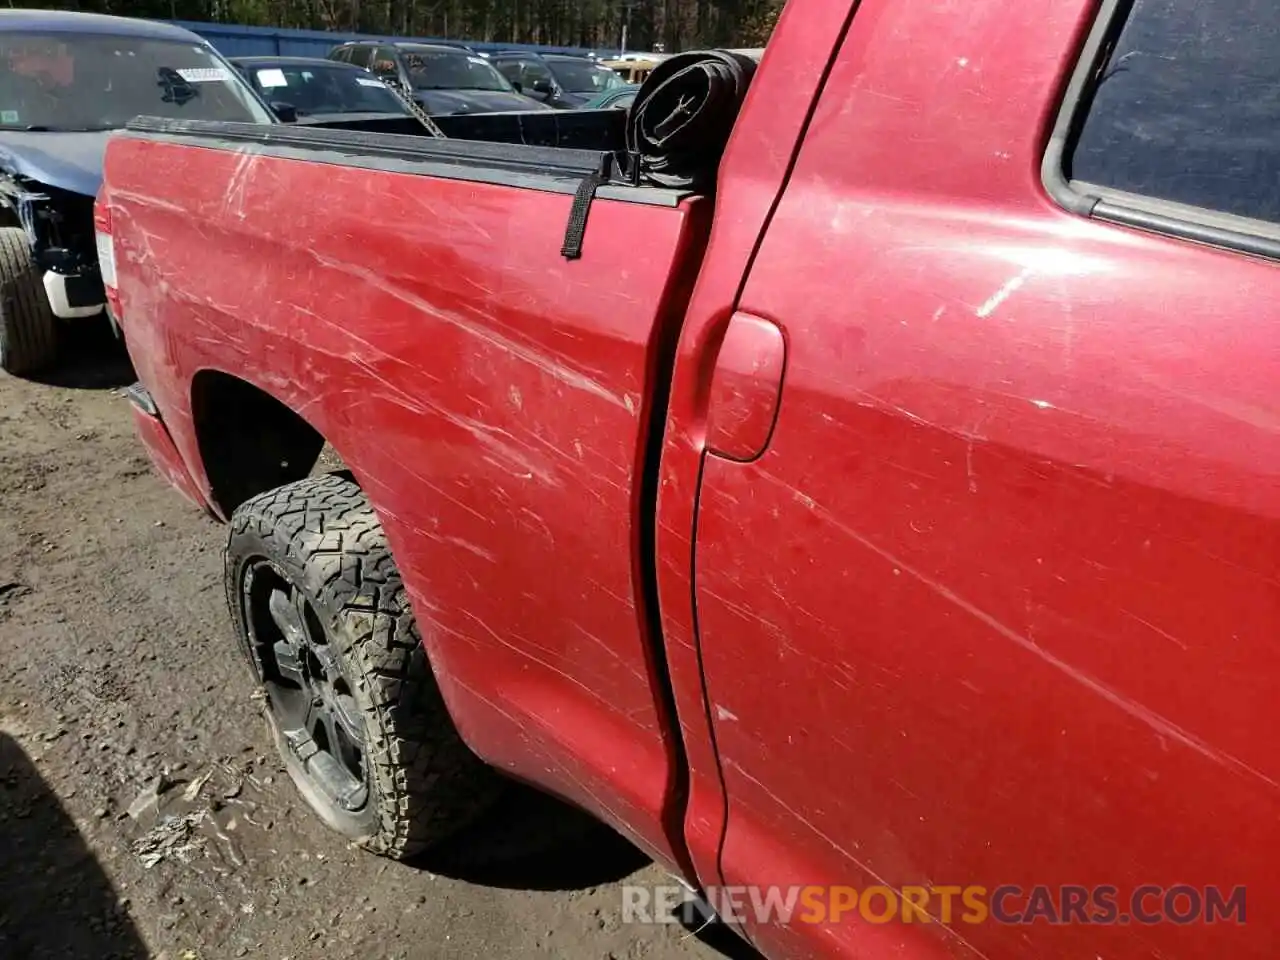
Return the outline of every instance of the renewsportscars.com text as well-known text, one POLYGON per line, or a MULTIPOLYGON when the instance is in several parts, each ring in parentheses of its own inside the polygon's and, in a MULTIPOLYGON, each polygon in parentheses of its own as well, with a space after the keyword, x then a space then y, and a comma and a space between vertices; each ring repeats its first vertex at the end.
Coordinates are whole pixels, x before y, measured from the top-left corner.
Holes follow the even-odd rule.
MULTIPOLYGON (((721 920, 731 923, 827 924, 854 921, 879 924, 890 923, 1107 925, 1229 923, 1246 923, 1246 888, 1180 884, 1168 886, 1149 884, 1123 891, 1114 885, 1084 886, 948 885, 856 888, 851 886, 722 886, 705 890, 704 901, 721 920)), ((680 886, 623 886, 623 921, 633 923, 678 923, 693 901, 687 888, 680 886)))

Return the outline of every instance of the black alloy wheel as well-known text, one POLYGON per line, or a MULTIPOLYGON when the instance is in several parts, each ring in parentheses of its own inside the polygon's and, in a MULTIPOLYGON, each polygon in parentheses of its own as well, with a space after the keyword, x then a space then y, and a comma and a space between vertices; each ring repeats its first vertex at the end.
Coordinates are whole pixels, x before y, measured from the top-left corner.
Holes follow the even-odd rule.
POLYGON ((368 804, 370 788, 366 732, 363 719, 331 639, 304 593, 292 585, 277 565, 262 557, 246 567, 243 585, 250 646, 258 678, 266 694, 266 709, 281 746, 304 773, 309 785, 308 800, 325 808, 320 811, 327 822, 359 814, 368 804))

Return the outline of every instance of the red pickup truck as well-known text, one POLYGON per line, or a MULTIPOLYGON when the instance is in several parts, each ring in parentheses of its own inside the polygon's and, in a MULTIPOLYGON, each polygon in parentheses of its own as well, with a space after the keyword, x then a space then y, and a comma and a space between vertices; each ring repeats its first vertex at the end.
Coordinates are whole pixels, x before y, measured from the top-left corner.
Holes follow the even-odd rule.
MULTIPOLYGON (((141 121, 111 141, 97 218, 114 256, 113 297, 141 382, 133 392, 140 432, 161 471, 228 526, 227 598, 294 779, 333 826, 392 857, 422 849, 483 808, 493 768, 589 809, 718 903, 772 957, 1272 958, 1279 933, 1280 749, 1280 332, 1280 144, 1270 106, 1280 85, 1280 29, 1268 5, 1236 0, 969 0, 791 0, 744 100, 711 183, 640 162, 633 136, 611 153, 352 131, 141 121), (311 475, 326 441, 350 470, 311 475)), ((661 97, 643 90, 627 122, 632 129, 661 97)), ((698 109, 736 113, 720 93, 698 109)))

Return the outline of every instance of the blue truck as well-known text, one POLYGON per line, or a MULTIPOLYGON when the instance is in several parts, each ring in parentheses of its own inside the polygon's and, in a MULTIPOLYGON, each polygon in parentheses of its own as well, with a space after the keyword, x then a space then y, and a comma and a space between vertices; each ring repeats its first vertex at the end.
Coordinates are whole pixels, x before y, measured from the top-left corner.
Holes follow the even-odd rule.
POLYGON ((0 12, 0 368, 12 374, 31 374, 53 363, 64 326, 102 316, 107 311, 102 274, 114 268, 109 258, 101 263, 93 222, 93 203, 101 181, 104 149, 110 133, 141 114, 166 118, 277 123, 264 101, 207 41, 183 28, 161 23, 90 14, 33 10, 4 10, 0 12))

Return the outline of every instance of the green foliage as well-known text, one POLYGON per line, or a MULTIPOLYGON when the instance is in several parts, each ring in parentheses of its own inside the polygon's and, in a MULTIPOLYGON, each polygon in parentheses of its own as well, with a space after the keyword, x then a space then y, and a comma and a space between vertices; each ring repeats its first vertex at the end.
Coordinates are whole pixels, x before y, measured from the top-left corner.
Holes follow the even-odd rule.
MULTIPOLYGON (((766 40, 784 0, 85 0, 62 5, 66 8, 131 16, 431 37, 589 47, 605 52, 620 48, 625 27, 628 50, 648 50, 661 41, 667 51, 716 46, 760 46, 766 40)), ((54 4, 19 0, 16 5, 48 8, 54 4)))
POLYGON ((753 18, 748 20, 743 30, 743 45, 750 47, 762 47, 766 45, 776 25, 782 9, 782 2, 775 5, 768 5, 766 9, 760 10, 753 18))

